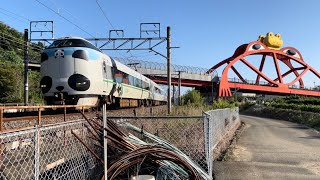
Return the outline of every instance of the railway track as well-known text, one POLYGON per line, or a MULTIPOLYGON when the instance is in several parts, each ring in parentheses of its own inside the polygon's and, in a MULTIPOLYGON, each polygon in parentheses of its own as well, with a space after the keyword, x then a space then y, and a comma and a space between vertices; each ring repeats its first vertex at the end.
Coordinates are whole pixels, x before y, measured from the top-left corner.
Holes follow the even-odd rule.
MULTIPOLYGON (((79 110, 65 108, 62 110, 44 110, 44 108, 39 108, 31 107, 29 108, 23 108, 29 110, 33 108, 38 110, 36 111, 29 111, 14 113, 3 113, 0 119, 1 121, 0 128, 1 126, 1 131, 6 131, 10 130, 11 131, 19 129, 28 127, 32 127, 36 125, 43 125, 52 124, 69 121, 76 120, 84 118, 80 112, 81 110, 86 116, 91 118, 103 113, 100 111, 95 110, 91 110, 77 109, 79 110)), ((130 116, 153 115, 154 109, 164 109, 165 111, 166 106, 155 106, 151 107, 126 108, 122 109, 107 109, 107 116, 130 116)))

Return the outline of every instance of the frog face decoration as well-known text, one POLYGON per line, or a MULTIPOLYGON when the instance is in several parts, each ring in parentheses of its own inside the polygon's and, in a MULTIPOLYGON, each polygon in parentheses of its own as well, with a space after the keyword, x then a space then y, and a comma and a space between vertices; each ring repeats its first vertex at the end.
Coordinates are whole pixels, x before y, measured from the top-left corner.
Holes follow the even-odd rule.
POLYGON ((275 34, 275 36, 272 32, 268 32, 266 36, 262 35, 259 36, 258 41, 259 41, 265 44, 268 48, 278 50, 281 48, 283 44, 283 40, 281 39, 281 35, 279 34, 275 34))

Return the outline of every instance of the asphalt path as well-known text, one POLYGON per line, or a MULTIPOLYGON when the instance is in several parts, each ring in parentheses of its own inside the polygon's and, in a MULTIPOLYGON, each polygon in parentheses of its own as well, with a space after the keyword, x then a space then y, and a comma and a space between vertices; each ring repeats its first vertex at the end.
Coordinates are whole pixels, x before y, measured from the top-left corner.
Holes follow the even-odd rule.
POLYGON ((320 134, 319 132, 302 125, 285 121, 241 115, 241 120, 246 124, 240 138, 233 149, 231 154, 227 161, 218 161, 214 163, 214 167, 215 179, 244 179, 248 180, 255 179, 315 179, 320 180, 320 134))

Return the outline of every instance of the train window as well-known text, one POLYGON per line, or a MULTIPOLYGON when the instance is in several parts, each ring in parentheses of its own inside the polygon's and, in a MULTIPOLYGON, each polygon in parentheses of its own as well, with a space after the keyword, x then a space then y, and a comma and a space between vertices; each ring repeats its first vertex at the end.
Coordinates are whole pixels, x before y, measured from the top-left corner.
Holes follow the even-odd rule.
POLYGON ((135 86, 141 88, 142 87, 141 80, 137 78, 135 78, 135 86))
POLYGON ((134 77, 130 75, 128 75, 129 85, 135 86, 133 85, 135 85, 134 81, 134 77))
POLYGON ((122 83, 123 77, 122 76, 122 72, 116 69, 115 70, 115 79, 117 83, 122 83))
POLYGON ((54 41, 51 45, 49 45, 47 49, 53 48, 70 47, 85 47, 96 50, 97 51, 101 52, 102 51, 90 43, 84 40, 80 39, 60 39, 62 40, 58 40, 54 41))
POLYGON ((123 72, 122 71, 122 76, 123 78, 122 82, 126 84, 129 84, 129 78, 128 77, 129 75, 123 72))
POLYGON ((147 90, 151 89, 149 87, 149 83, 143 81, 143 87, 142 88, 147 90))

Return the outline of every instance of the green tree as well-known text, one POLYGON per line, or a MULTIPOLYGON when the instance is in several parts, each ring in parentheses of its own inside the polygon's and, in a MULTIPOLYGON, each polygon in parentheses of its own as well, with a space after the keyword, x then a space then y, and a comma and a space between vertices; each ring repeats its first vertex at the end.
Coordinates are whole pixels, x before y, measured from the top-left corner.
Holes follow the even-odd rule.
POLYGON ((1 65, 0 72, 0 101, 1 103, 22 102, 23 93, 22 88, 23 90, 22 71, 22 66, 7 61, 1 60, 0 61, 0 67, 1 65))
MULTIPOLYGON (((23 34, 5 24, 0 21, 0 66, 1 64, 0 73, 0 103, 16 103, 23 102, 23 34)), ((30 72, 30 70, 28 74, 29 78, 29 98, 30 102, 37 103, 42 103, 42 94, 40 90, 39 84, 40 80, 40 72, 30 72)), ((29 50, 29 59, 33 62, 40 62, 40 51, 45 46, 41 43, 31 43, 29 50)))

